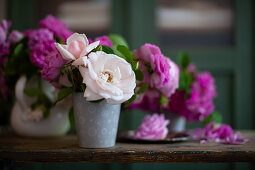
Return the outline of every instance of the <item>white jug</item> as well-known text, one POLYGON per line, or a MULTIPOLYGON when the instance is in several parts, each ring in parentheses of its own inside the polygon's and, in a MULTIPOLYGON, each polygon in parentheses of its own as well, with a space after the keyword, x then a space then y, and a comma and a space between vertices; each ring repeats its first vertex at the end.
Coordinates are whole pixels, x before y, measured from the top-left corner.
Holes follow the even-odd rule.
MULTIPOLYGON (((39 137, 46 137, 61 136, 66 134, 70 128, 69 118, 68 113, 72 103, 70 102, 72 101, 71 97, 67 98, 61 102, 57 103, 50 111, 49 117, 38 120, 31 120, 31 117, 28 116, 32 115, 41 114, 43 110, 37 109, 33 111, 30 108, 30 106, 34 100, 34 99, 24 94, 24 89, 28 84, 25 76, 21 76, 17 82, 15 87, 15 91, 16 101, 12 109, 11 116, 11 125, 13 129, 17 134, 22 136, 39 137)), ((55 91, 51 85, 43 80, 42 85, 43 90, 52 101, 54 98, 53 91, 55 91)))

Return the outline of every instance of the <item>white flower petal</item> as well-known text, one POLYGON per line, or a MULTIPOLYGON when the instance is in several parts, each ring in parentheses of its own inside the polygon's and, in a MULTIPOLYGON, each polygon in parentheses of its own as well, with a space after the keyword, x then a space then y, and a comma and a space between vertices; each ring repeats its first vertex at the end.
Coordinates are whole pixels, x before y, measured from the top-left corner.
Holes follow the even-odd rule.
POLYGON ((71 53, 67 51, 65 47, 67 46, 63 45, 62 45, 58 43, 56 43, 54 44, 57 49, 60 53, 63 59, 68 60, 75 60, 76 59, 71 53))
POLYGON ((87 45, 83 50, 80 55, 80 57, 85 56, 86 55, 94 49, 99 45, 100 41, 95 41, 97 42, 94 42, 90 44, 87 45))
POLYGON ((108 103, 113 104, 119 104, 124 102, 132 97, 134 93, 134 89, 136 85, 135 75, 129 63, 117 56, 113 54, 107 54, 101 51, 96 52, 92 52, 88 57, 88 61, 87 68, 79 67, 80 72, 83 78, 83 83, 85 83, 87 87, 85 95, 90 100, 95 100, 99 98, 99 96, 106 99, 108 103), (87 88, 89 90, 86 92, 87 88))
POLYGON ((84 93, 84 97, 85 97, 87 101, 92 101, 101 99, 104 97, 97 95, 99 94, 94 93, 91 89, 90 91, 90 88, 87 87, 84 93))
POLYGON ((86 47, 89 43, 88 40, 85 34, 83 34, 75 33, 71 35, 67 40, 67 42, 66 40, 67 45, 71 42, 76 40, 77 42, 77 40, 83 42, 85 45, 86 47))
POLYGON ((72 65, 77 66, 85 66, 86 67, 88 63, 88 60, 86 56, 84 57, 82 57, 75 60, 72 64, 72 65))

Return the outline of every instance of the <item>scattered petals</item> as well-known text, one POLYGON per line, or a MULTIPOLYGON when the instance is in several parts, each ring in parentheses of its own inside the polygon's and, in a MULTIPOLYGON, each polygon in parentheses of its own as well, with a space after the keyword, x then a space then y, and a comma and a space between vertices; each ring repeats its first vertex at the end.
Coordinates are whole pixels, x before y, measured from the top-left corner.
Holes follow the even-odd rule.
POLYGON ((193 134, 192 136, 193 140, 200 140, 200 143, 213 142, 225 144, 242 144, 248 142, 248 139, 245 138, 238 132, 235 133, 229 125, 223 124, 216 124, 215 122, 211 122, 206 125, 204 129, 199 128, 195 129, 194 128, 193 134))

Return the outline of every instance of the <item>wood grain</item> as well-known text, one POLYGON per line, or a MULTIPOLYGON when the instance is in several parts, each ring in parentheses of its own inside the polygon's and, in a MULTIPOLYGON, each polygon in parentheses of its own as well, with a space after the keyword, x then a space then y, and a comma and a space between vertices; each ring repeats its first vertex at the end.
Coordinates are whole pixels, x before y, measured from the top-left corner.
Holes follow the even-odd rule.
MULTIPOLYGON (((23 162, 130 162, 128 163, 135 162, 255 162, 255 142, 250 142, 243 145, 226 145, 213 143, 201 144, 197 141, 193 141, 178 143, 150 144, 136 143, 117 143, 115 147, 105 149, 88 149, 80 148, 77 144, 77 137, 74 135, 70 135, 58 138, 46 138, 42 139, 18 137, 13 134, 6 134, 4 135, 0 135, 0 161, 23 162)), ((242 133, 249 138, 255 137, 255 131, 246 131, 242 133)))

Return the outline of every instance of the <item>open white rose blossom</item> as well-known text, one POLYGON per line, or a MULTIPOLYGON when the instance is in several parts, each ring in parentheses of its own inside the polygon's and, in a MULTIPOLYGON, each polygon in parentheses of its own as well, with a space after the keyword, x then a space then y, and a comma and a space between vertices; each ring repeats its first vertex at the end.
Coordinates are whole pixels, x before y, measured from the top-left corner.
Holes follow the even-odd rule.
POLYGON ((127 61, 113 54, 107 54, 102 51, 96 51, 98 52, 93 52, 89 54, 88 59, 88 68, 84 67, 79 68, 81 74, 83 78, 83 81, 86 85, 86 89, 84 95, 86 97, 87 101, 91 101, 100 99, 105 98, 109 104, 117 104, 122 103, 126 101, 132 97, 134 93, 134 88, 136 87, 136 83, 135 74, 130 65, 127 61))
MULTIPOLYGON (((57 43, 54 44, 64 59, 70 61, 72 65, 79 69, 80 74, 82 79, 79 83, 83 83, 87 86, 81 91, 84 91, 84 96, 87 101, 93 101, 102 99, 106 99, 107 103, 112 104, 119 104, 124 102, 130 99, 134 94, 134 90, 136 86, 136 77, 131 65, 131 64, 122 58, 114 54, 108 54, 104 51, 100 51, 100 46, 95 53, 91 51, 99 46, 99 41, 89 44, 87 37, 83 34, 74 33, 67 39, 67 43, 68 44, 64 45, 57 43)), ((71 74, 72 79, 77 79, 77 75, 71 74)), ((74 83, 74 87, 76 88, 78 84, 74 83)), ((77 88, 82 90, 81 85, 77 88)))

